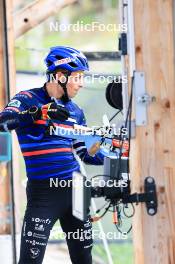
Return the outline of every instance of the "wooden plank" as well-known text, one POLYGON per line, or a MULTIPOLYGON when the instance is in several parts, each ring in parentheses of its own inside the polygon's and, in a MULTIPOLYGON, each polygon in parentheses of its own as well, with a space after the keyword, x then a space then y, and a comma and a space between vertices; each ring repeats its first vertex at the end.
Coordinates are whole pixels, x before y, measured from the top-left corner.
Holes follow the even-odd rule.
MULTIPOLYGON (((6 25, 7 27, 5 28, 5 11, 3 5, 3 1, 1 1, 0 5, 0 13, 1 11, 0 20, 0 35, 2 40, 0 43, 0 76, 1 80, 0 85, 0 110, 2 110, 6 104, 9 98, 8 97, 12 97, 16 92, 16 70, 15 66, 14 45, 13 23, 13 19, 12 12, 13 12, 12 5, 12 0, 6 0, 6 7, 8 11, 6 15, 7 24, 6 25), (7 81, 8 80, 10 88, 10 91, 7 91, 8 86, 7 81), (7 53, 5 52, 6 48, 5 47, 5 43, 7 43, 7 53), (7 68, 6 67, 7 63, 9 66, 8 72, 6 72, 7 68), (5 34, 6 29, 7 31, 5 34)), ((3 224, 0 227, 0 234, 4 234, 11 233, 11 229, 9 223, 6 223, 10 217, 10 212, 7 212, 6 207, 11 204, 10 191, 10 177, 9 179, 10 171, 10 167, 6 163, 2 163, 0 166, 0 207, 4 210, 0 211, 0 218, 3 224)), ((19 217, 19 189, 18 190, 19 184, 19 162, 18 157, 16 154, 16 149, 17 141, 15 140, 13 144, 13 171, 15 190, 15 202, 16 208, 15 206, 16 215, 19 217)), ((17 229, 19 232, 19 218, 16 220, 17 224, 17 229)))
POLYGON ((159 0, 155 1, 149 0, 134 0, 135 36, 136 58, 136 70, 145 72, 146 80, 146 89, 149 94, 156 97, 156 101, 148 106, 148 125, 145 127, 137 127, 136 134, 136 139, 132 140, 131 155, 131 171, 134 189, 138 191, 143 188, 144 177, 151 176, 155 178, 157 185, 159 206, 157 215, 153 217, 147 215, 144 205, 137 208, 133 223, 133 234, 135 254, 135 264, 148 264, 152 263, 157 264, 170 264, 175 263, 175 194, 174 190, 175 182, 175 164, 174 159, 175 149, 175 145, 173 141, 175 137, 175 80, 174 52, 173 31, 173 0, 159 0))
MULTIPOLYGON (((10 233, 10 226, 7 222, 7 221, 10 217, 10 213, 8 212, 7 208, 10 204, 9 189, 9 171, 6 163, 2 162, 4 163, 0 163, 0 234, 3 234, 10 233)), ((2 110, 7 100, 7 95, 5 87, 6 85, 5 67, 6 63, 4 49, 5 51, 5 39, 4 24, 5 18, 3 1, 0 1, 0 40, 1 38, 0 45, 0 96, 0 109, 2 110)))
MULTIPOLYGON (((10 233, 10 227, 8 223, 7 225, 7 220, 10 216, 9 212, 7 210, 7 206, 9 206, 9 199, 10 201, 9 192, 9 179, 8 174, 9 176, 9 171, 6 163, 2 162, 4 163, 0 163, 0 234, 10 233)), ((2 109, 5 105, 6 99, 7 101, 7 96, 5 86, 6 85, 5 78, 4 70, 5 66, 5 58, 4 49, 5 51, 4 42, 4 14, 5 16, 4 11, 3 1, 0 1, 0 52, 0 101, 0 108, 2 109)))
MULTIPOLYGON (((9 83, 10 87, 9 96, 11 98, 15 95, 17 91, 16 86, 16 75, 15 54, 15 45, 13 15, 13 0, 6 0, 7 12, 7 25, 8 45, 8 51, 9 71, 9 83)), ((16 225, 16 232, 19 233, 21 228, 20 223, 20 164, 19 155, 21 155, 21 151, 20 151, 18 142, 17 137, 15 131, 13 131, 12 134, 12 140, 13 138, 12 147, 12 166, 13 172, 14 192, 15 211, 16 225)))
POLYGON ((21 7, 19 6, 24 5, 24 1, 22 0, 13 0, 13 10, 16 10, 14 9, 21 7))
POLYGON ((78 1, 76 0, 66 0, 62 1, 48 0, 38 0, 33 2, 21 10, 15 13, 14 17, 15 35, 16 39, 34 27, 38 25, 52 15, 57 14, 62 8, 66 6, 74 3, 78 1), (33 14, 38 14, 36 15, 33 14))

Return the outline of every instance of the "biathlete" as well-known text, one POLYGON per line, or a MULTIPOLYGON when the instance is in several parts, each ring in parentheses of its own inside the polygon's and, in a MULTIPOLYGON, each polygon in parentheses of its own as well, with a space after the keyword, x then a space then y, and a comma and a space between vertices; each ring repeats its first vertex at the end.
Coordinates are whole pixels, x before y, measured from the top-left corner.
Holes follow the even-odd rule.
POLYGON ((47 71, 47 82, 41 87, 19 92, 12 99, 0 114, 0 131, 10 131, 15 129, 25 163, 28 180, 26 190, 27 198, 27 202, 21 235, 21 243, 19 264, 41 264, 43 260, 46 247, 52 227, 58 219, 63 230, 66 235, 66 239, 71 260, 73 264, 92 264, 92 257, 91 252, 93 243, 92 236, 92 226, 90 220, 84 222, 77 219, 72 215, 72 189, 70 185, 64 188, 58 185, 50 187, 50 178, 58 178, 58 181, 64 180, 69 181, 72 177, 73 171, 80 171, 80 166, 73 152, 75 150, 80 159, 87 164, 102 165, 105 157, 99 152, 93 156, 89 156, 85 143, 82 141, 70 139, 58 136, 50 135, 46 131, 51 121, 56 126, 68 127, 76 124, 86 126, 86 120, 82 109, 75 104, 72 100, 83 85, 83 72, 89 70, 87 59, 81 52, 73 48, 61 46, 51 48, 45 60, 47 71), (78 231, 80 235, 77 239, 72 235, 78 231))

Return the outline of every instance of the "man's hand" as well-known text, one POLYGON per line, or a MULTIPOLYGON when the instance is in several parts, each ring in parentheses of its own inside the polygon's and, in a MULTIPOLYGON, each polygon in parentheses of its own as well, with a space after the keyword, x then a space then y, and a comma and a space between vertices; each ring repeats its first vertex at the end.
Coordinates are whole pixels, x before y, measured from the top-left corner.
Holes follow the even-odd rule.
POLYGON ((67 120, 70 116, 70 114, 68 110, 64 107, 56 104, 57 103, 53 103, 55 102, 44 105, 40 108, 38 108, 35 106, 34 106, 30 108, 28 113, 32 115, 33 119, 36 120, 42 119, 44 120, 53 119, 63 121, 67 120))
POLYGON ((8 113, 2 114, 1 112, 0 117, 0 132, 7 132, 11 130, 16 129, 19 125, 19 121, 17 117, 19 115, 16 113, 8 113))

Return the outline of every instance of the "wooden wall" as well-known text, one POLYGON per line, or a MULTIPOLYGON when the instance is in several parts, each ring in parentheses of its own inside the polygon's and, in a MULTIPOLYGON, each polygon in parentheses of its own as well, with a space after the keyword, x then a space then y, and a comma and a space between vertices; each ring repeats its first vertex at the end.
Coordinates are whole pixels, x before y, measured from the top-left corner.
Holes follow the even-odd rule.
POLYGON ((156 216, 148 216, 144 205, 137 207, 133 223, 134 227, 133 229, 135 260, 135 264, 171 264, 175 263, 175 80, 174 47, 173 0, 134 0, 135 40, 136 62, 136 70, 145 72, 146 82, 146 88, 149 95, 156 97, 156 101, 152 103, 148 107, 148 125, 145 127, 137 127, 136 134, 136 139, 132 140, 131 157, 131 174, 133 181, 133 190, 139 191, 143 189, 143 182, 145 177, 150 176, 155 177, 157 185, 159 209, 156 216))

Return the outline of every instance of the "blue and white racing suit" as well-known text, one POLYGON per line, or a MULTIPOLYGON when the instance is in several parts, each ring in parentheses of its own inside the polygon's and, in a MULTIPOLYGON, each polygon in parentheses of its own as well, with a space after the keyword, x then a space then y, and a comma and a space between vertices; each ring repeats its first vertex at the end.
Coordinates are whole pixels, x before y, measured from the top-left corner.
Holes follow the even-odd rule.
MULTIPOLYGON (((24 218, 21 236, 21 247, 19 264, 23 264, 42 263, 48 239, 52 228, 56 221, 59 219, 62 228, 65 233, 71 260, 73 264, 92 264, 92 258, 91 254, 92 244, 92 227, 90 221, 83 222, 75 218, 72 214, 72 189, 70 185, 68 188, 55 187, 50 188, 50 178, 56 178, 60 181, 63 179, 67 181, 72 178, 73 171, 80 171, 80 166, 73 153, 73 148, 79 156, 81 160, 87 164, 102 165, 104 157, 101 153, 97 153, 95 156, 91 157, 88 152, 84 142, 52 135, 44 134, 47 125, 45 120, 38 120, 34 121, 28 113, 19 116, 18 113, 27 110, 33 106, 40 107, 53 101, 44 87, 19 92, 14 97, 0 114, 0 119, 6 117, 13 115, 17 117, 18 123, 16 131, 22 154, 24 158, 28 180, 26 189, 27 193, 27 205, 24 218), (77 239, 70 235, 78 231, 81 233, 77 239)), ((74 119, 77 124, 82 125, 86 125, 85 117, 83 111, 71 100, 64 104, 62 100, 57 100, 59 104, 64 105, 66 109, 70 112, 70 118, 74 119)), ((62 122, 58 120, 52 120, 55 125, 67 127, 72 126, 72 122, 68 121, 62 122)))

